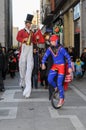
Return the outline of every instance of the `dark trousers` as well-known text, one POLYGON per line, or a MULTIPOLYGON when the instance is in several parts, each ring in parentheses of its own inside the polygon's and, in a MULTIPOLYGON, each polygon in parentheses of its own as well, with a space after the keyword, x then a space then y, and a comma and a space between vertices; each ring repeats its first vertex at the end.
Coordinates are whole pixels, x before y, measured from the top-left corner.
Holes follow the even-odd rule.
POLYGON ((16 77, 15 76, 15 72, 10 72, 11 79, 12 78, 16 77))
POLYGON ((3 91, 4 87, 3 79, 2 75, 2 71, 0 71, 0 91, 3 91))
POLYGON ((34 74, 33 76, 32 74, 32 87, 33 89, 33 85, 37 90, 38 86, 38 74, 34 74))
POLYGON ((52 95, 54 91, 54 88, 50 85, 48 85, 49 89, 49 100, 51 100, 52 95))

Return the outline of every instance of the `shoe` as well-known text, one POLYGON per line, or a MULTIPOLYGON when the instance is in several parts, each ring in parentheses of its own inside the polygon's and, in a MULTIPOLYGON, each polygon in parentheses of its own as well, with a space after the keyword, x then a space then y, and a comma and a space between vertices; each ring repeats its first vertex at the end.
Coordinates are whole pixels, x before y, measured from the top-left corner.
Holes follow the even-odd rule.
POLYGON ((43 82, 42 84, 41 82, 41 86, 44 86, 43 82))
POLYGON ((25 96, 25 99, 29 99, 29 97, 25 96))
POLYGON ((58 108, 62 107, 64 103, 64 99, 62 98, 60 98, 59 103, 57 105, 58 108))
POLYGON ((5 88, 4 88, 0 90, 2 92, 6 91, 5 90, 5 88))
POLYGON ((21 86, 22 89, 24 89, 24 86, 21 86))
POLYGON ((24 91, 24 86, 21 86, 22 91, 24 91))

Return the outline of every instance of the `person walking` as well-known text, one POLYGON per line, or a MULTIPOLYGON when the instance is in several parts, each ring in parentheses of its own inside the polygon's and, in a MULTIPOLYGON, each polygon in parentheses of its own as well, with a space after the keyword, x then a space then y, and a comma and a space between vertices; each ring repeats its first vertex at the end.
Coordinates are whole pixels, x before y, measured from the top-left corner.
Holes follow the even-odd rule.
POLYGON ((24 87, 23 95, 25 98, 29 98, 31 93, 31 80, 33 65, 33 33, 31 29, 32 19, 33 19, 33 15, 29 14, 28 13, 25 21, 25 27, 18 32, 17 37, 16 36, 17 41, 21 43, 21 51, 19 61, 19 65, 20 81, 20 85, 23 89, 24 87))
POLYGON ((32 89, 34 86, 36 90, 38 87, 38 71, 39 67, 38 62, 38 49, 35 45, 33 48, 33 53, 34 65, 32 73, 32 89))
POLYGON ((4 67, 4 59, 2 51, 2 48, 0 46, 0 91, 3 92, 5 91, 3 79, 2 73, 4 68, 3 65, 4 67))
POLYGON ((17 64, 16 58, 15 57, 13 52, 9 58, 9 69, 10 77, 13 78, 15 77, 15 75, 17 64))
POLYGON ((6 75, 8 71, 8 55, 6 49, 6 47, 2 47, 2 51, 4 60, 4 64, 3 68, 4 68, 2 72, 2 75, 4 81, 6 79, 6 75))
POLYGON ((86 48, 84 48, 82 53, 81 56, 81 61, 85 62, 84 63, 83 67, 82 68, 82 78, 84 76, 86 69, 86 48))

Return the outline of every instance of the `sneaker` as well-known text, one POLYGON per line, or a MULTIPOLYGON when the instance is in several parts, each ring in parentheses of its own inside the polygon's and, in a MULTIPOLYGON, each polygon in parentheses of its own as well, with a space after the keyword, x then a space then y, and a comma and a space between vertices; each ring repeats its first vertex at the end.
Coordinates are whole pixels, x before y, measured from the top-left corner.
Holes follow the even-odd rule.
POLYGON ((42 84, 41 82, 41 86, 44 86, 43 82, 42 84))
POLYGON ((57 106, 58 108, 62 107, 64 103, 64 99, 62 98, 61 97, 57 106))
POLYGON ((22 91, 24 91, 24 86, 21 86, 22 91))

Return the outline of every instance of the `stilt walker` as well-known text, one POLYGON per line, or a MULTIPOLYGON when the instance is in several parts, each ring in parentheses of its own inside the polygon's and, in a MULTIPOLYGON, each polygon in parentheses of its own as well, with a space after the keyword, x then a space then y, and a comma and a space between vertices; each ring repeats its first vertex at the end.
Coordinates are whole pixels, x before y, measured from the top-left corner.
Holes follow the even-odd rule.
POLYGON ((44 43, 44 39, 40 29, 37 29, 37 31, 35 34, 31 29, 31 27, 33 16, 34 15, 28 14, 27 15, 25 23, 25 28, 21 29, 18 33, 17 36, 16 40, 17 38, 17 41, 21 43, 21 48, 20 52, 19 65, 20 81, 20 85, 23 89, 24 87, 23 96, 25 96, 25 98, 29 98, 31 93, 31 79, 34 62, 33 64, 33 43, 35 44, 40 43, 44 43), (37 40, 38 37, 38 42, 36 42, 37 40))
POLYGON ((28 13, 26 19, 25 24, 25 28, 20 30, 17 35, 17 41, 21 43, 21 52, 19 61, 19 65, 20 81, 20 85, 23 89, 24 87, 23 96, 25 96, 25 98, 28 98, 30 96, 31 90, 31 78, 33 66, 33 42, 32 44, 33 38, 33 34, 31 30, 30 31, 31 27, 31 23, 33 18, 33 15, 29 14, 28 13))

